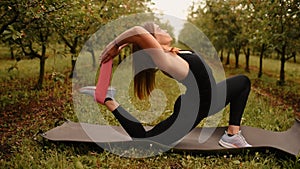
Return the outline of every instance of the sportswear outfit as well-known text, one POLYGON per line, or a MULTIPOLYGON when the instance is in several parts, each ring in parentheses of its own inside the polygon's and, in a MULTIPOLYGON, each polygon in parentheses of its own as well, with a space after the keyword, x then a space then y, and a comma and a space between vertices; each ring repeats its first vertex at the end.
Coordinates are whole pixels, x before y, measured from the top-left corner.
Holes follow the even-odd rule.
POLYGON ((128 134, 134 139, 147 139, 164 144, 169 145, 179 140, 187 134, 193 129, 205 118, 218 112, 223 109, 226 105, 230 104, 230 110, 229 125, 240 125, 241 120, 251 87, 250 80, 245 75, 238 75, 217 83, 216 82, 213 76, 210 68, 201 57, 194 53, 179 53, 178 55, 184 59, 189 65, 189 72, 186 78, 180 82, 186 87, 185 93, 179 96, 175 102, 173 112, 169 117, 159 123, 149 130, 146 130, 140 122, 128 112, 120 106, 112 112, 113 114, 128 134))

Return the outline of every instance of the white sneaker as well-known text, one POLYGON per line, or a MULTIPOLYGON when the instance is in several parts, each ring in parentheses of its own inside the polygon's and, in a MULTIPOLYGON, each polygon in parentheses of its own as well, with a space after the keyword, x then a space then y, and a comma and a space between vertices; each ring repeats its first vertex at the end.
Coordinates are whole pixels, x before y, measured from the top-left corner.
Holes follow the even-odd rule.
POLYGON ((115 88, 110 86, 107 91, 106 96, 106 98, 110 98, 114 100, 114 97, 116 93, 116 89, 115 88))
POLYGON ((248 144, 244 137, 242 135, 240 130, 237 134, 236 134, 232 136, 228 136, 227 131, 225 131, 225 133, 221 138, 219 141, 219 144, 224 147, 227 148, 235 148, 248 147, 252 147, 252 145, 248 144))
MULTIPOLYGON (((95 97, 95 94, 96 86, 86 86, 79 89, 79 91, 80 93, 89 95, 93 97, 95 97)), ((116 89, 110 86, 107 91, 106 97, 109 98, 113 99, 114 101, 114 97, 116 93, 116 89)))
POLYGON ((94 97, 96 88, 96 86, 86 86, 79 89, 79 91, 80 93, 89 95, 93 97, 94 97))

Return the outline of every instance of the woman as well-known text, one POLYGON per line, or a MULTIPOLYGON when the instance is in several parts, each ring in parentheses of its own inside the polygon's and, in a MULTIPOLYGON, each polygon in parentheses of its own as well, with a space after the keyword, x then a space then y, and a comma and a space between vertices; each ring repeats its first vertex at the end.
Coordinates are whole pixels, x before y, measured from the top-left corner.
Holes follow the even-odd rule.
MULTIPOLYGON (((179 140, 185 135, 199 124, 199 122, 210 114, 216 113, 230 103, 230 118, 228 128, 220 139, 219 144, 224 147, 230 148, 241 147, 250 147, 242 135, 240 129, 240 123, 248 97, 250 90, 250 80, 245 76, 241 75, 230 78, 218 84, 214 81, 212 74, 208 66, 200 57, 193 53, 183 53, 176 48, 171 47, 172 40, 171 36, 157 25, 153 23, 147 23, 143 26, 136 26, 124 32, 111 42, 106 47, 101 55, 101 62, 104 63, 118 55, 121 49, 127 45, 132 43, 135 53, 142 53, 147 59, 151 58, 151 62, 161 71, 180 82, 186 86, 186 92, 177 99, 174 105, 174 112, 166 119, 159 123, 150 130, 146 131, 140 122, 132 116, 126 111, 113 99, 113 95, 108 94, 104 104, 115 116, 129 135, 134 139, 145 138, 169 145, 179 140), (220 93, 222 93, 220 89, 226 85, 226 100, 219 99, 220 93), (167 132, 169 135, 162 135, 167 132)), ((155 68, 137 70, 140 62, 135 62, 135 59, 140 59, 143 57, 142 56, 134 56, 134 63, 136 70, 136 74, 134 78, 134 90, 136 95, 141 99, 147 98, 150 94, 154 87, 155 68)))

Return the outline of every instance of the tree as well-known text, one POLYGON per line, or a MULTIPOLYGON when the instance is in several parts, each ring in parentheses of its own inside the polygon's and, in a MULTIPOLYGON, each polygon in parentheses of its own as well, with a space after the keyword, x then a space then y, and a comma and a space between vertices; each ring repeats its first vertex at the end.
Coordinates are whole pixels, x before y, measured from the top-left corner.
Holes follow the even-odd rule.
POLYGON ((14 40, 21 36, 21 34, 14 29, 14 28, 10 25, 16 22, 20 14, 18 10, 19 6, 14 0, 2 0, 4 1, 0 1, 0 35, 2 35, 1 39, 2 39, 3 42, 8 44, 10 47, 11 59, 13 59, 15 58, 14 51, 13 38, 14 40))
POLYGON ((236 67, 238 67, 239 56, 243 39, 241 26, 239 18, 241 14, 240 4, 235 1, 206 0, 204 4, 199 5, 197 9, 192 9, 189 18, 190 21, 198 26, 205 31, 205 32, 212 41, 215 46, 217 47, 217 51, 223 50, 224 47, 228 53, 228 63, 231 49, 234 49, 234 52, 236 60, 236 67))
POLYGON ((52 23, 55 31, 58 35, 61 40, 69 50, 71 54, 71 64, 72 68, 71 70, 70 77, 73 77, 73 74, 78 54, 81 49, 81 47, 84 43, 89 37, 92 32, 95 31, 96 23, 99 23, 99 15, 97 19, 96 7, 102 9, 104 5, 105 1, 99 4, 97 3, 93 4, 87 1, 69 1, 68 7, 63 10, 59 11, 52 16, 52 20, 56 21, 52 23))
POLYGON ((279 84, 284 84, 285 79, 284 70, 285 62, 291 58, 296 58, 296 54, 299 50, 300 28, 300 2, 293 0, 276 0, 266 1, 246 0, 238 1, 230 0, 226 1, 216 0, 206 0, 205 2, 197 7, 192 9, 189 16, 190 21, 203 29, 215 45, 219 49, 223 52, 222 48, 226 48, 229 52, 233 47, 236 60, 236 67, 238 67, 238 62, 240 49, 243 49, 246 57, 246 71, 249 70, 250 47, 260 48, 260 63, 258 76, 262 76, 262 63, 264 54, 268 49, 272 49, 277 52, 280 57, 280 75, 279 84), (204 28, 208 26, 208 30, 204 28))
POLYGON ((15 2, 17 1, 11 0, 4 0, 0 1, 0 34, 2 34, 7 28, 8 30, 9 25, 10 25, 17 21, 18 17, 19 17, 20 13, 18 9, 19 7, 18 3, 15 2))
POLYGON ((8 26, 10 31, 12 34, 11 38, 14 43, 17 44, 20 49, 26 57, 33 58, 38 58, 40 61, 40 69, 38 81, 36 85, 36 89, 41 89, 42 87, 45 70, 45 63, 47 58, 46 53, 53 31, 53 29, 51 26, 51 22, 54 22, 50 18, 51 15, 58 10, 61 10, 66 5, 61 1, 41 1, 33 0, 29 2, 20 1, 13 1, 13 4, 11 4, 18 14, 16 20, 8 26), (15 36, 19 34, 21 36, 15 36))
POLYGON ((299 15, 300 5, 298 1, 288 0, 284 1, 280 0, 269 1, 267 5, 270 7, 270 12, 267 16, 269 21, 268 26, 272 31, 272 36, 270 36, 272 41, 272 45, 275 51, 279 53, 280 57, 280 77, 278 83, 279 85, 283 85, 285 82, 285 63, 289 57, 294 51, 295 47, 294 45, 298 43, 297 42, 300 36, 299 29, 299 15))
MULTIPOLYGON (((83 45, 91 36, 95 32, 102 26, 111 20, 116 19, 121 16, 144 11, 147 11, 148 9, 146 5, 147 0, 132 1, 132 0, 124 2, 115 0, 111 1, 103 0, 105 1, 97 1, 84 0, 80 1, 73 1, 71 4, 72 7, 59 12, 55 15, 57 22, 53 24, 56 30, 62 40, 69 49, 71 56, 72 71, 71 72, 70 77, 73 77, 74 69, 79 51, 83 45)), ((86 49, 91 53, 95 64, 95 54, 93 48, 86 49)), ((87 47, 93 45, 86 45, 87 47)), ((92 43, 89 40, 88 43, 92 43)))
MULTIPOLYGON (((188 17, 189 22, 193 23, 195 25, 200 28, 200 29, 210 40, 214 45, 217 52, 223 51, 220 53, 223 53, 224 48, 225 48, 229 47, 225 44, 228 44, 226 34, 224 34, 224 31, 221 24, 217 26, 217 19, 214 17, 217 15, 213 10, 213 9, 207 6, 206 5, 207 4, 203 3, 203 2, 197 5, 195 3, 191 6, 190 11, 191 11, 188 17)), ((189 32, 187 30, 184 36, 188 36, 189 32)), ((222 57, 221 60, 223 60, 222 57)))
POLYGON ((269 25, 269 20, 267 16, 268 16, 269 12, 268 6, 263 3, 268 3, 266 2, 252 1, 248 1, 249 8, 248 9, 249 14, 248 14, 250 21, 250 27, 251 25, 250 32, 250 43, 252 44, 253 48, 258 50, 259 52, 259 70, 258 75, 259 79, 262 76, 263 72, 262 73, 263 65, 263 58, 265 54, 266 51, 271 48, 271 38, 272 34, 267 32, 271 32, 271 31, 267 25, 269 25))
POLYGON ((145 3, 149 0, 141 0, 137 2, 131 0, 124 3, 116 0, 114 1, 100 1, 77 0, 73 1, 65 0, 46 0, 42 1, 36 0, 27 1, 14 0, 10 1, 0 1, 1 7, 1 21, 3 21, 0 25, 1 35, 2 33, 1 39, 9 40, 11 42, 17 45, 24 55, 29 58, 38 58, 40 61, 40 68, 39 79, 36 86, 37 89, 41 89, 42 87, 45 70, 45 64, 47 57, 47 49, 49 46, 57 43, 57 36, 59 36, 69 49, 72 56, 72 65, 74 66, 78 52, 85 41, 100 26, 106 23, 110 20, 118 17, 122 15, 141 11, 145 9, 145 3))

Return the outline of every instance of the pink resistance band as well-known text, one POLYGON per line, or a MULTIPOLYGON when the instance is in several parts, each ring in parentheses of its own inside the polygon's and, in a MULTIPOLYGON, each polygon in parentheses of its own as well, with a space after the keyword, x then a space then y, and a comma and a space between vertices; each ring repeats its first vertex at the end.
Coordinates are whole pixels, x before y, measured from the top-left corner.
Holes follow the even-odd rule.
POLYGON ((103 105, 105 100, 107 91, 110 84, 111 77, 112 71, 113 60, 112 59, 105 63, 104 63, 101 65, 98 79, 96 87, 95 96, 95 100, 103 105))

